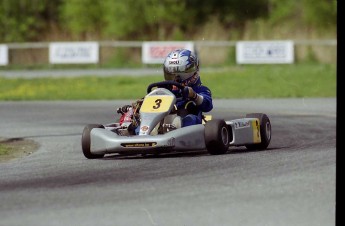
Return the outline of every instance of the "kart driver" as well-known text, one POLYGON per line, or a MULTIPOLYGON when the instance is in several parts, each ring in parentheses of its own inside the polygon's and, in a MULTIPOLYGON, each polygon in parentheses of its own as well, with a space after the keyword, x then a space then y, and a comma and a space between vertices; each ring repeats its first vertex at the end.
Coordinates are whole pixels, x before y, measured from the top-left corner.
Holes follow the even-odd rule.
MULTIPOLYGON (((185 49, 178 49, 169 53, 166 58, 163 65, 164 78, 168 81, 174 81, 179 83, 184 86, 183 94, 184 98, 176 103, 177 110, 182 119, 182 127, 198 124, 202 124, 202 112, 210 112, 213 108, 212 98, 210 89, 206 86, 202 85, 199 72, 199 59, 192 51, 185 49)), ((126 105, 117 109, 117 113, 121 113, 120 124, 127 120, 125 118, 132 118, 133 106, 129 105, 126 105)), ((173 88, 172 92, 178 96, 178 87, 173 88)))
POLYGON ((176 104, 178 110, 186 110, 186 113, 181 113, 182 121, 182 127, 198 124, 202 124, 202 112, 210 112, 213 108, 211 93, 210 89, 203 85, 202 85, 199 72, 199 60, 197 56, 191 51, 186 49, 179 49, 169 53, 164 62, 163 66, 164 76, 165 80, 175 81, 185 86, 186 99, 178 102, 176 104))

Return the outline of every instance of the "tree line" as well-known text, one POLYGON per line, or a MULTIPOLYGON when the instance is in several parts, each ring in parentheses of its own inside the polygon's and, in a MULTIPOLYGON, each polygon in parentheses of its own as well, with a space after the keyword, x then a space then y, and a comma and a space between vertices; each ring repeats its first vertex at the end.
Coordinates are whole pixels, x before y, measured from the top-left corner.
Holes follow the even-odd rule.
POLYGON ((217 19, 223 28, 243 29, 248 21, 265 20, 272 26, 276 26, 289 20, 297 21, 300 26, 306 26, 316 29, 324 29, 335 28, 337 23, 337 0, 331 0, 236 0, 219 0, 215 1, 205 0, 0 0, 0 42, 17 42, 42 41, 43 34, 48 34, 52 32, 57 32, 82 40, 96 38, 100 40, 104 39, 129 40, 159 40, 188 39, 190 34, 196 31, 211 19, 217 19))

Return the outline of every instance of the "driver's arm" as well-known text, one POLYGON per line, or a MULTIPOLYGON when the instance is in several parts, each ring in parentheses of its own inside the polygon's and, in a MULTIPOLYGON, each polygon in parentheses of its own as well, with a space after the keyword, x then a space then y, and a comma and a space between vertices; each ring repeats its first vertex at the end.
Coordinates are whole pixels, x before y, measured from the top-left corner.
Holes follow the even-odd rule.
POLYGON ((204 86, 198 86, 193 89, 192 87, 188 87, 189 91, 188 96, 190 100, 194 101, 196 105, 200 108, 200 110, 204 112, 208 112, 212 110, 213 108, 211 91, 206 87, 204 86))

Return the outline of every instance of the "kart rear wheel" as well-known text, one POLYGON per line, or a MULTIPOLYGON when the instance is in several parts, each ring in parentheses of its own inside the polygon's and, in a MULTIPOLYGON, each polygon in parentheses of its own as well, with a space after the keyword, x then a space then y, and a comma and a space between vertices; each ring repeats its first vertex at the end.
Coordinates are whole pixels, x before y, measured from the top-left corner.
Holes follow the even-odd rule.
POLYGON ((93 128, 104 128, 104 126, 103 125, 95 124, 90 124, 86 126, 85 125, 82 136, 82 142, 81 140, 82 146, 82 150, 85 157, 89 159, 95 159, 104 157, 104 154, 92 154, 90 150, 91 141, 90 137, 90 133, 93 128))
POLYGON ((248 118, 258 118, 259 120, 260 125, 260 129, 261 143, 255 144, 246 145, 246 148, 250 150, 262 150, 267 149, 268 145, 270 144, 271 138, 271 124, 269 119, 267 115, 262 113, 253 113, 245 115, 248 118))
POLYGON ((228 150, 229 146, 229 131, 225 121, 218 119, 214 119, 216 120, 211 120, 206 123, 205 126, 205 141, 206 147, 209 153, 213 155, 225 154, 228 150))

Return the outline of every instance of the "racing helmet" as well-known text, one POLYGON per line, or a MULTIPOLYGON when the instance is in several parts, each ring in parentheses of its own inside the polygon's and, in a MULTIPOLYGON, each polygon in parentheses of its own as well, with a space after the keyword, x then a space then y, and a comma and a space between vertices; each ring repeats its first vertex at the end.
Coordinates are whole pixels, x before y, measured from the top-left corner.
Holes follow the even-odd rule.
POLYGON ((169 80, 178 82, 186 86, 192 86, 200 83, 199 66, 199 60, 195 54, 191 51, 186 49, 178 49, 169 53, 164 62, 163 66, 164 76, 165 80, 169 80))

